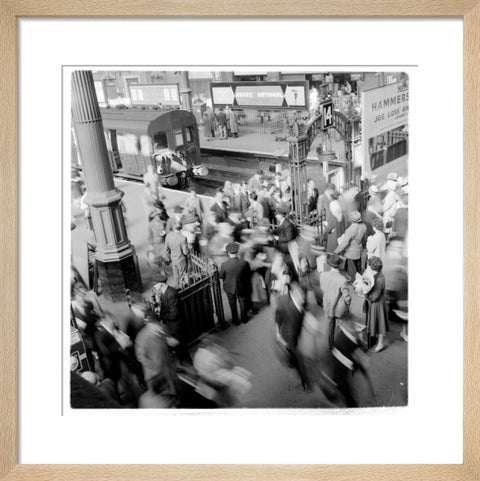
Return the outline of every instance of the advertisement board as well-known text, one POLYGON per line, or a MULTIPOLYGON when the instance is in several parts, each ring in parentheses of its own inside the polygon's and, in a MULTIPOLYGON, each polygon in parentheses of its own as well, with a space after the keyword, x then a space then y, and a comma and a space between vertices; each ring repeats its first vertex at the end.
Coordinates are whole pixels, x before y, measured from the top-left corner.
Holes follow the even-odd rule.
POLYGON ((395 159, 408 153, 408 123, 409 101, 409 89, 407 84, 400 82, 362 92, 362 142, 364 153, 364 163, 363 174, 368 174, 373 170, 395 159))
POLYGON ((242 108, 287 109, 308 109, 308 86, 306 82, 300 81, 294 81, 290 82, 247 82, 215 83, 211 83, 212 101, 214 108, 221 107, 230 106, 242 108))
POLYGON ((370 138, 392 130, 406 124, 408 120, 409 96, 408 86, 405 86, 401 83, 395 83, 386 86, 362 92, 362 111, 363 129, 367 137, 370 138))

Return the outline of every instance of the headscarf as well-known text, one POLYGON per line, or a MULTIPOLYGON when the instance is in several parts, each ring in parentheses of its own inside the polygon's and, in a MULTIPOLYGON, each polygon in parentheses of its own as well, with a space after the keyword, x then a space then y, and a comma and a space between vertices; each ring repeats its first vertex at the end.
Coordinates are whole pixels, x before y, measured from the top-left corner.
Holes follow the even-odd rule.
POLYGON ((342 210, 341 206, 338 200, 332 200, 329 205, 330 210, 332 214, 339 222, 341 221, 343 217, 342 210))

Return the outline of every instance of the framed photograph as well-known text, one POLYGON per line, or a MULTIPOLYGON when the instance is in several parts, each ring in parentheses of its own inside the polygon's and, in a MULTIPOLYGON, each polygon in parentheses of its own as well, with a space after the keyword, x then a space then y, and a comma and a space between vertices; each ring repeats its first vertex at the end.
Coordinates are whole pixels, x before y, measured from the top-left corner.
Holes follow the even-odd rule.
POLYGON ((2 6, 1 168, 3 313, 0 334, 0 477, 7 479, 120 479, 237 479, 241 477, 265 479, 476 479, 480 476, 478 404, 477 243, 479 92, 479 7, 476 1, 448 4, 316 4, 276 5, 265 2, 225 6, 205 1, 200 13, 182 6, 90 5, 77 6, 53 2, 2 6))

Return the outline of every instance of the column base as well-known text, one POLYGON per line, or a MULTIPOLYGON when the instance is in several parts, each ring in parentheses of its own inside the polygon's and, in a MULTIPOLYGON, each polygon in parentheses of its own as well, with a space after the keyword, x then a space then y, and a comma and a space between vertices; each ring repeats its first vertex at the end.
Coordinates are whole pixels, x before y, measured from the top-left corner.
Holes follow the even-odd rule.
POLYGON ((139 271, 137 256, 134 254, 120 260, 104 262, 97 259, 98 277, 101 287, 101 294, 111 301, 126 301, 126 290, 141 293, 143 288, 139 271))

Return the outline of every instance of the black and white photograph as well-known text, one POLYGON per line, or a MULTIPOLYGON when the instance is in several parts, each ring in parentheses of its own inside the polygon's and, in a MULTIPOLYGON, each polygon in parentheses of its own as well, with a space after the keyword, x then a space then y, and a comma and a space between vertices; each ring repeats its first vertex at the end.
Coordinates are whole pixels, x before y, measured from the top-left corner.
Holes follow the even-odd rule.
POLYGON ((69 402, 71 409, 249 409, 303 408, 330 409, 399 407, 408 406, 408 234, 409 76, 407 72, 356 68, 306 68, 165 66, 111 67, 76 67, 67 73, 71 116, 63 119, 63 140, 70 143, 70 156, 63 158, 64 177, 70 175, 70 191, 63 191, 64 209, 71 213, 71 222, 63 227, 70 239, 69 319, 63 321, 70 332, 69 360, 64 361, 70 377, 69 402))

